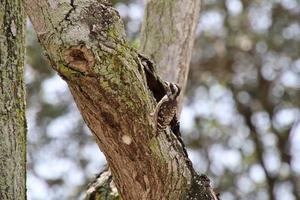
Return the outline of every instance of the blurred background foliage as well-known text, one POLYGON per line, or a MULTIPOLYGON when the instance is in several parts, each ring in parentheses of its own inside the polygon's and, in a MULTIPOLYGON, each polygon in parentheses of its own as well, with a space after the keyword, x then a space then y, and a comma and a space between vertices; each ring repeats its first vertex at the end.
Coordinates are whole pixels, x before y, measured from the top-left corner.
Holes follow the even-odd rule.
MULTIPOLYGON (((191 159, 199 172, 208 174, 213 180, 213 184, 224 200, 242 199, 271 200, 300 200, 300 114, 299 109, 300 97, 300 3, 296 0, 228 0, 224 1, 212 0, 203 0, 186 94, 185 103, 181 118, 182 133, 191 159)), ((31 25, 28 22, 26 80, 27 92, 27 117, 29 129, 28 142, 28 200, 82 199, 88 182, 100 171, 105 162, 105 158, 98 149, 93 137, 83 122, 66 85, 49 66, 43 55, 31 25)), ((133 43, 137 43, 145 3, 141 0, 116 0, 112 1, 124 20, 128 36, 133 43)))

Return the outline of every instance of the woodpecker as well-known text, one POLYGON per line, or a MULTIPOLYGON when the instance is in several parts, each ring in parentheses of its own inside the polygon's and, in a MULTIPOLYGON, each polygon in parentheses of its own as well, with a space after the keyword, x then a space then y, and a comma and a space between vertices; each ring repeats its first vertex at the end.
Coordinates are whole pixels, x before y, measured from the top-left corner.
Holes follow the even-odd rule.
POLYGON ((139 62, 145 73, 147 84, 149 88, 157 102, 157 104, 154 110, 150 115, 154 117, 155 127, 157 135, 163 131, 170 125, 171 130, 178 129, 179 124, 176 117, 177 109, 177 98, 180 93, 180 88, 177 84, 164 81, 158 76, 156 70, 155 72, 155 67, 152 61, 142 54, 138 54, 139 62), (171 123, 175 127, 171 127, 171 123))
POLYGON ((153 117, 155 134, 156 138, 159 134, 163 134, 166 129, 170 128, 171 132, 175 135, 181 145, 185 155, 188 157, 183 141, 182 141, 179 124, 176 114, 177 114, 177 108, 178 104, 177 99, 180 94, 181 89, 177 84, 164 81, 157 75, 156 69, 152 61, 142 54, 138 54, 138 61, 144 72, 146 77, 147 85, 154 97, 157 102, 157 104, 153 112, 149 114, 153 117))
POLYGON ((162 132, 169 126, 170 126, 171 122, 176 115, 177 111, 177 97, 178 97, 180 93, 180 89, 178 85, 173 83, 165 82, 167 87, 166 88, 166 93, 162 98, 157 104, 153 114, 154 118, 154 122, 156 122, 156 130, 157 134, 161 133, 162 132))

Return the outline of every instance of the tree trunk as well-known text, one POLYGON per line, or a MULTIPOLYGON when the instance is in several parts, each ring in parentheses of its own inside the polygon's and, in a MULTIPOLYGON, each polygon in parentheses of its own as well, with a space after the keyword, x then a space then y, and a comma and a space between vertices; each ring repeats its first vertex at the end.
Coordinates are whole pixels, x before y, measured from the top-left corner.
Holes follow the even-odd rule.
POLYGON ((0 200, 22 200, 26 199, 26 132, 25 109, 24 72, 24 45, 25 19, 21 0, 0 0, 0 200))
MULTIPOLYGON (((182 99, 184 94, 193 46, 195 30, 200 10, 200 0, 181 0, 171 1, 159 0, 153 1, 147 1, 141 33, 141 40, 140 51, 144 54, 149 56, 158 65, 158 74, 165 80, 178 84, 181 88, 181 93, 179 98, 177 115, 179 116, 182 105, 182 99)), ((108 169, 103 170, 89 186, 85 200, 92 200, 100 198, 107 200, 114 200, 119 197, 119 196, 111 175, 108 169)))
POLYGON ((146 6, 141 35, 141 44, 140 49, 144 54, 148 56, 153 60, 154 60, 158 67, 158 73, 162 78, 164 80, 178 84, 181 88, 181 93, 179 97, 178 112, 179 115, 182 105, 182 101, 187 80, 194 41, 195 29, 197 24, 200 11, 200 0, 178 0, 174 1, 158 0, 150 0, 146 6))
MULTIPOLYGON (((185 152, 184 146, 180 140, 172 131, 170 126, 160 130, 155 116, 156 107, 167 93, 168 85, 158 77, 153 63, 130 47, 125 37, 123 24, 116 10, 105 0, 82 0, 60 3, 43 0, 25 0, 25 8, 31 19, 40 41, 45 48, 52 66, 68 84, 77 105, 86 123, 96 137, 97 142, 107 159, 115 183, 123 199, 134 200, 147 199, 151 200, 164 199, 216 199, 215 195, 209 186, 209 180, 204 176, 199 176, 194 170, 185 152)), ((159 116, 160 119, 166 116, 159 116)))

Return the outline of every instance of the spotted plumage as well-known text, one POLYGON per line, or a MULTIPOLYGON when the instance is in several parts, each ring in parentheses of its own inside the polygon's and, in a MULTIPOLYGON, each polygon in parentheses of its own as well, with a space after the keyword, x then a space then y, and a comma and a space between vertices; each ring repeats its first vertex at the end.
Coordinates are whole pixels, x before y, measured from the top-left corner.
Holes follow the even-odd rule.
POLYGON ((147 84, 157 102, 156 108, 151 114, 154 118, 155 125, 155 129, 158 134, 168 127, 171 123, 175 126, 169 128, 174 129, 172 128, 178 129, 178 125, 177 119, 175 116, 177 112, 177 98, 180 93, 180 89, 177 84, 171 83, 164 81, 158 76, 154 66, 153 62, 145 56, 141 54, 138 54, 139 62, 145 74, 147 84))
POLYGON ((154 120, 155 120, 157 124, 156 123, 157 134, 158 134, 163 131, 169 126, 170 126, 171 122, 175 116, 177 112, 177 97, 179 96, 180 92, 180 87, 175 84, 166 82, 167 86, 167 92, 165 96, 159 101, 154 112, 154 120))
POLYGON ((141 54, 138 54, 139 62, 141 67, 145 74, 146 79, 148 88, 150 89, 154 97, 157 102, 157 104, 154 110, 150 115, 153 116, 154 125, 154 129, 156 132, 156 136, 164 132, 167 127, 171 128, 172 133, 174 133, 181 144, 186 154, 183 142, 182 141, 180 132, 179 127, 179 123, 176 116, 177 110, 177 99, 180 93, 180 89, 177 84, 171 83, 164 81, 158 76, 154 66, 153 62, 145 56, 141 54))

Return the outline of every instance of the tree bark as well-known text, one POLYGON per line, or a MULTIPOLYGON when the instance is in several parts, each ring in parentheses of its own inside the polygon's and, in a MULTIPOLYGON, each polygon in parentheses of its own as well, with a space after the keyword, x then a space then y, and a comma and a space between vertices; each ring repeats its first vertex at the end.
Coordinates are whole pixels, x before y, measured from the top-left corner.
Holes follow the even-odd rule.
MULTIPOLYGON (((153 1, 147 1, 141 33, 141 38, 140 51, 151 58, 158 65, 158 74, 165 80, 178 84, 182 90, 178 102, 178 111, 177 115, 179 116, 182 105, 182 99, 184 94, 193 46, 195 30, 200 10, 200 0, 181 0, 171 1, 159 0, 153 1)), ((110 173, 107 168, 95 178, 95 179, 89 186, 85 200, 92 200, 101 197, 107 200, 112 200, 118 198, 119 195, 116 189, 110 173)))
POLYGON ((0 0, 0 200, 22 200, 26 199, 26 132, 25 109, 24 73, 24 47, 25 19, 21 0, 0 0))
POLYGON ((39 38, 47 53, 52 66, 68 84, 77 105, 86 123, 96 137, 97 142, 107 159, 114 181, 123 199, 129 200, 152 199, 215 199, 215 195, 210 188, 206 177, 197 175, 185 153, 184 147, 168 126, 162 133, 157 131, 157 123, 152 114, 158 102, 166 93, 165 89, 166 85, 157 75, 153 63, 130 47, 126 40, 123 24, 117 12, 107 0, 82 0, 58 3, 53 1, 41 0, 25 0, 25 9, 31 20, 39 38))

